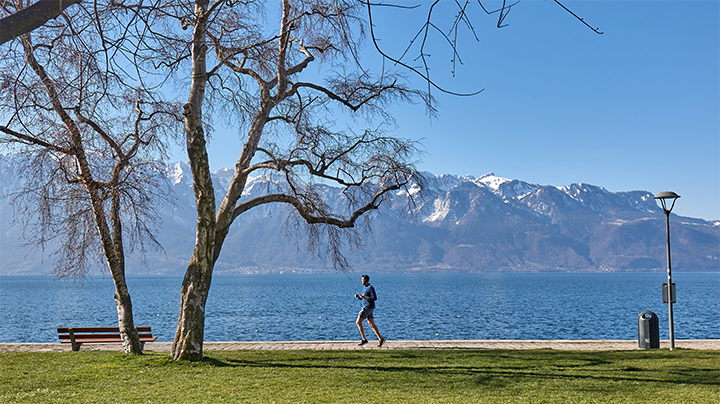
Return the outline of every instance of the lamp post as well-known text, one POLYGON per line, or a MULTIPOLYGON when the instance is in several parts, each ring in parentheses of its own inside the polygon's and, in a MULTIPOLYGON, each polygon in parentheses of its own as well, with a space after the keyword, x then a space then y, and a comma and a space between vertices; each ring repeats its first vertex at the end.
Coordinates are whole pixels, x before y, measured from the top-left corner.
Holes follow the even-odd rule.
POLYGON ((669 330, 670 350, 674 350, 674 336, 673 313, 674 290, 671 275, 671 262, 670 241, 669 220, 669 216, 673 208, 676 201, 680 196, 674 192, 666 191, 658 194, 653 198, 660 200, 661 205, 666 216, 666 229, 667 251, 667 296, 669 319, 669 330), (671 201, 669 210, 666 205, 671 201))

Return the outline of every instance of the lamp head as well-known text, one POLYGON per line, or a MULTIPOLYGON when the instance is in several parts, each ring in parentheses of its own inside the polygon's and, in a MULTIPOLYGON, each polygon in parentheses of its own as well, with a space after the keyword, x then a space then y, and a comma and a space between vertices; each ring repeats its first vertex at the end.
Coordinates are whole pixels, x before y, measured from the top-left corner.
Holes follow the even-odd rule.
POLYGON ((661 205, 665 213, 668 214, 671 212, 674 206, 675 202, 681 196, 671 191, 665 191, 657 194, 654 198, 660 200, 661 205), (670 201, 671 199, 672 203, 669 209, 667 207, 667 201, 670 201))

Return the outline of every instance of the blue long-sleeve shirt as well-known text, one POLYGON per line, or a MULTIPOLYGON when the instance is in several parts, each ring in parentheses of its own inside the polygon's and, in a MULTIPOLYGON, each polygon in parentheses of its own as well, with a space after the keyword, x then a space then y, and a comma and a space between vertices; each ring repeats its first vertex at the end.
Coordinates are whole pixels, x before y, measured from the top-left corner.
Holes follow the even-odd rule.
POLYGON ((363 290, 361 294, 368 297, 368 299, 362 299, 363 303, 363 306, 367 306, 370 308, 374 308, 375 306, 375 301, 377 300, 377 296, 374 287, 370 285, 367 285, 363 290))

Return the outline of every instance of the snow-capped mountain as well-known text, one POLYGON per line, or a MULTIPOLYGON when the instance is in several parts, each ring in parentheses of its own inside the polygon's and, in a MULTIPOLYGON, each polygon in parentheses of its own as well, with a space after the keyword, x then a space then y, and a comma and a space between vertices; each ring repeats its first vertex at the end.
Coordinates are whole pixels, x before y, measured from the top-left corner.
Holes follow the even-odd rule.
MULTIPOLYGON (((417 182, 406 191, 400 191, 374 215, 371 225, 372 233, 363 235, 364 246, 361 250, 345 249, 354 269, 372 272, 441 271, 546 271, 663 270, 665 266, 665 229, 664 216, 648 191, 611 192, 601 187, 583 183, 557 187, 535 184, 488 174, 479 177, 419 173, 417 182), (412 211, 408 211, 407 197, 417 198, 412 211)), ((285 206, 264 205, 240 216, 232 226, 216 267, 217 273, 333 270, 327 261, 306 252, 307 237, 302 227, 298 230, 287 227, 294 212, 285 206)), ((175 205, 162 210, 162 228, 157 236, 165 251, 149 251, 145 266, 135 256, 128 260, 128 272, 139 274, 183 274, 194 245, 196 217, 190 169, 186 163, 169 164, 167 172, 175 205)), ((720 270, 720 223, 672 215, 673 269, 680 270, 720 270)), ((0 200, 0 274, 26 274, 49 273, 53 264, 47 253, 21 247, 23 230, 13 220, 13 210, 7 197, 0 200)), ((20 186, 14 179, 17 168, 11 156, 0 156, 0 189, 5 196, 20 186)), ((248 183, 243 197, 252 198, 277 189, 276 180, 266 177, 254 177, 248 183)), ((212 177, 220 201, 233 175, 233 170, 221 169, 212 177)), ((331 207, 343 208, 341 189, 323 185, 322 191, 331 207)))

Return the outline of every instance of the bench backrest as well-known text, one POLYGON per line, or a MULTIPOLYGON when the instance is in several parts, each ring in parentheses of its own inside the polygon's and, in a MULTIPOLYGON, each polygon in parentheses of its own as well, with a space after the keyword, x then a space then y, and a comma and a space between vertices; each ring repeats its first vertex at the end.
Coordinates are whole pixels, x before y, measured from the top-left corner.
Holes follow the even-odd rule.
MULTIPOLYGON (((57 333, 68 333, 71 328, 74 333, 119 333, 119 327, 57 327, 57 333)), ((140 326, 136 328, 138 332, 151 333, 151 326, 140 326)))

